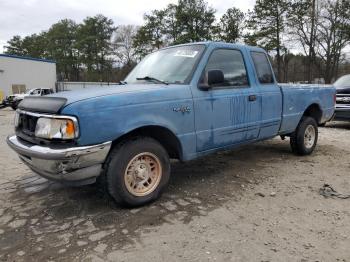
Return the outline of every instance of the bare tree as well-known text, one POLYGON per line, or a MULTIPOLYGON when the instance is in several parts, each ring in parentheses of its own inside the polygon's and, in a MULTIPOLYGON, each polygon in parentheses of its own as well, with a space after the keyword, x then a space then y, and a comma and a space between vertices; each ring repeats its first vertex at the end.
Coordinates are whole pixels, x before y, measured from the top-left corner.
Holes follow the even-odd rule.
POLYGON ((350 43, 350 1, 346 0, 325 0, 321 3, 320 10, 320 15, 317 27, 317 35, 316 40, 320 48, 319 49, 318 54, 324 63, 324 68, 323 73, 326 83, 330 83, 333 79, 337 77, 339 64, 342 54, 343 49, 350 43))
POLYGON ((112 41, 114 48, 114 52, 117 57, 117 62, 121 64, 123 66, 128 66, 132 64, 135 60, 135 51, 133 45, 134 38, 137 32, 138 28, 137 26, 133 25, 120 25, 116 30, 112 41))
POLYGON ((315 63, 316 51, 316 36, 318 21, 319 12, 318 5, 318 0, 294 0, 291 6, 288 22, 289 34, 293 41, 295 41, 300 44, 304 54, 308 57, 307 64, 306 79, 311 83, 313 74, 312 69, 315 63))

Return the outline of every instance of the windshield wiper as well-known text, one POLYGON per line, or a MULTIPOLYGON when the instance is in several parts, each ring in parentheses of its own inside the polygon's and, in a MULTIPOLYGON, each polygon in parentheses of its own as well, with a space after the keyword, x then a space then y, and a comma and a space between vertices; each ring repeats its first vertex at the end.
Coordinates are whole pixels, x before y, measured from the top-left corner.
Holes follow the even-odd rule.
POLYGON ((160 80, 156 78, 148 76, 144 76, 146 77, 139 77, 135 79, 137 80, 141 80, 152 81, 164 84, 169 85, 169 83, 165 81, 160 80))
POLYGON ((125 81, 120 81, 116 84, 121 85, 126 85, 128 83, 125 81))

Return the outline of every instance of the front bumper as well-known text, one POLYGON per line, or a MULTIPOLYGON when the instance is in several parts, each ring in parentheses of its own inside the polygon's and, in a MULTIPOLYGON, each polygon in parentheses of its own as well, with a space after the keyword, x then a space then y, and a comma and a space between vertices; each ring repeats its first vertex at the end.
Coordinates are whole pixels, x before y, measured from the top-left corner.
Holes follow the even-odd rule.
POLYGON ((345 105, 347 106, 336 106, 335 111, 335 115, 334 120, 350 120, 350 105, 345 105))
POLYGON ((7 106, 11 105, 10 104, 10 101, 7 99, 3 99, 2 101, 2 105, 7 106))
POLYGON ((81 185, 94 183, 102 170, 102 166, 109 152, 111 146, 111 142, 108 142, 96 145, 80 147, 62 148, 37 145, 29 143, 21 139, 14 135, 7 138, 7 143, 13 150, 17 152, 21 160, 36 173, 48 179, 70 184, 81 185))

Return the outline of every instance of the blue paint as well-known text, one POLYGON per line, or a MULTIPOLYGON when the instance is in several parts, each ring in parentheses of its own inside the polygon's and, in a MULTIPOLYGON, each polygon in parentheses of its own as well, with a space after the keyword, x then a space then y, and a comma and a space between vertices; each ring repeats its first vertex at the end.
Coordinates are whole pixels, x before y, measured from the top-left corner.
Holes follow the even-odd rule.
POLYGON ((231 44, 207 42, 205 50, 188 85, 182 84, 145 84, 125 85, 84 90, 64 92, 50 95, 64 97, 68 99, 66 106, 61 110, 61 114, 78 116, 81 133, 77 145, 90 145, 113 140, 135 129, 145 126, 158 126, 166 128, 176 135, 182 147, 182 160, 188 160, 222 149, 230 148, 255 141, 263 140, 282 134, 287 134, 294 131, 306 109, 313 104, 317 104, 322 111, 322 123, 332 117, 334 110, 333 96, 336 90, 332 87, 312 85, 302 86, 294 85, 260 84, 257 78, 250 51, 264 52, 261 48, 231 44), (199 80, 212 51, 219 48, 239 50, 243 56, 248 76, 249 86, 237 88, 215 89, 203 91, 198 88, 199 80), (181 107, 190 107, 190 112, 176 112, 172 109, 181 107), (251 95, 256 95, 256 101, 248 101, 251 95))

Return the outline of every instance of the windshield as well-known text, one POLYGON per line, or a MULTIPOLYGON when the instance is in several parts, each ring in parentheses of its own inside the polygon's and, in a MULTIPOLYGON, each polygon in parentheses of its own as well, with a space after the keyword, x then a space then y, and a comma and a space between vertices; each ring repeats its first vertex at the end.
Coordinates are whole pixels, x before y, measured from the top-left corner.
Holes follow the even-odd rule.
POLYGON ((185 46, 181 46, 164 49, 153 53, 145 57, 133 70, 127 77, 125 80, 128 84, 141 83, 153 83, 153 84, 165 82, 166 83, 185 84, 189 83, 196 65, 204 49, 204 45, 187 45, 185 46))
POLYGON ((334 83, 334 86, 337 88, 343 88, 350 87, 350 75, 345 75, 341 77, 334 83))

